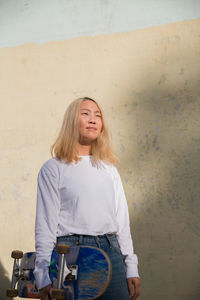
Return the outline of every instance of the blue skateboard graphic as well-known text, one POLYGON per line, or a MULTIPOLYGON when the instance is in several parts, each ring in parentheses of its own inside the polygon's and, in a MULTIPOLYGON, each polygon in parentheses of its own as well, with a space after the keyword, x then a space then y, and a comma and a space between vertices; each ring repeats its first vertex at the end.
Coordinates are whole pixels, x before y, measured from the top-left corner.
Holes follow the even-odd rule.
MULTIPOLYGON (((110 281, 111 273, 111 264, 109 258, 105 252, 99 248, 88 246, 78 246, 70 247, 66 245, 60 245, 52 252, 49 270, 49 275, 52 282, 53 292, 53 297, 57 299, 70 300, 96 299, 104 293, 107 288, 110 281)), ((7 297, 36 298, 40 298, 39 293, 36 286, 33 272, 35 263, 35 252, 29 252, 24 254, 20 251, 13 251, 11 256, 14 258, 14 262, 12 278, 11 288, 7 290, 7 297)))

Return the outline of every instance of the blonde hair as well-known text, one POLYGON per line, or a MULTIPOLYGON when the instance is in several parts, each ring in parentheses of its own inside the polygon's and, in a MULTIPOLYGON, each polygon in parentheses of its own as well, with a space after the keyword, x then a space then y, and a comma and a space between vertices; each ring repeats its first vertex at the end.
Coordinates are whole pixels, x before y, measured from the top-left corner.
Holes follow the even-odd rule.
POLYGON ((55 157, 68 163, 75 161, 77 162, 82 158, 78 157, 77 146, 79 139, 79 133, 78 122, 80 106, 83 101, 89 100, 95 102, 99 109, 101 113, 102 119, 102 129, 100 134, 98 138, 92 142, 91 149, 91 153, 94 164, 98 164, 98 160, 102 160, 112 164, 117 164, 117 159, 111 147, 110 142, 109 136, 107 128, 102 111, 98 104, 95 100, 88 97, 82 97, 84 98, 79 98, 75 100, 70 104, 66 110, 61 128, 58 136, 55 142, 51 147, 50 150, 52 157, 55 157))

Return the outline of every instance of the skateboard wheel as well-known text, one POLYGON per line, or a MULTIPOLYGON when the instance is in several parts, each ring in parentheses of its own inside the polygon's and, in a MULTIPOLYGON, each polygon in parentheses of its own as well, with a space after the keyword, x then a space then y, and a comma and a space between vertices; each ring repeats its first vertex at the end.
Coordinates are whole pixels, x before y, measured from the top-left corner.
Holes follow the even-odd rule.
POLYGON ((23 252, 18 250, 14 250, 13 252, 12 250, 11 257, 15 259, 19 259, 23 257, 23 252))
POLYGON ((7 289, 6 293, 7 297, 14 298, 12 297, 17 297, 18 296, 18 292, 17 289, 12 288, 8 288, 10 289, 7 289))
POLYGON ((65 291, 62 289, 53 289, 52 292, 52 297, 58 299, 59 300, 63 300, 65 297, 65 291))
POLYGON ((62 254, 68 254, 70 250, 70 246, 65 244, 61 244, 57 246, 56 249, 57 253, 62 254))

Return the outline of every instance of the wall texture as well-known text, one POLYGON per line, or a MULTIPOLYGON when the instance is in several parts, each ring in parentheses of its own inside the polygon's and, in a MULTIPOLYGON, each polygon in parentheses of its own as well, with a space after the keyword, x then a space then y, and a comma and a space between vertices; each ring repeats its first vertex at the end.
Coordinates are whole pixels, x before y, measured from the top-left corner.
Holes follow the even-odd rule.
POLYGON ((57 1, 53 0, 0 0, 0 47, 14 46, 29 42, 43 43, 49 41, 62 40, 68 38, 90 35, 108 34, 116 32, 123 32, 175 22, 193 19, 200 17, 200 0, 194 0, 123 0, 61 0, 57 1))
POLYGON ((113 144, 120 162, 118 167, 124 184, 130 211, 131 226, 134 242, 134 247, 139 259, 139 269, 142 281, 142 291, 141 300, 196 300, 200 299, 199 280, 200 270, 199 266, 200 260, 199 250, 200 246, 199 199, 200 189, 199 185, 200 171, 200 54, 200 19, 190 20, 107 35, 85 36, 40 44, 28 43, 9 48, 5 47, 0 50, 1 143, 0 148, 1 179, 0 250, 0 299, 6 299, 4 295, 6 286, 8 286, 12 268, 10 253, 13 249, 34 250, 34 227, 36 196, 37 174, 44 161, 50 158, 49 147, 53 143, 61 124, 64 112, 68 104, 77 97, 86 96, 94 97, 104 108, 112 135, 113 144))

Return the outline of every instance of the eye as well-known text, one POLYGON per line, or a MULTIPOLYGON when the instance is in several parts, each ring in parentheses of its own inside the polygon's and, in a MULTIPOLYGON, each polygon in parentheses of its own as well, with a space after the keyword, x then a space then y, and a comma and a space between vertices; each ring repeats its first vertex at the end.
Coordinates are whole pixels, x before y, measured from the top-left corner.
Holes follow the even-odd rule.
POLYGON ((96 115, 96 116, 101 118, 101 115, 96 115))
POLYGON ((82 115, 85 115, 83 114, 88 115, 88 113, 87 112, 83 112, 82 115))

